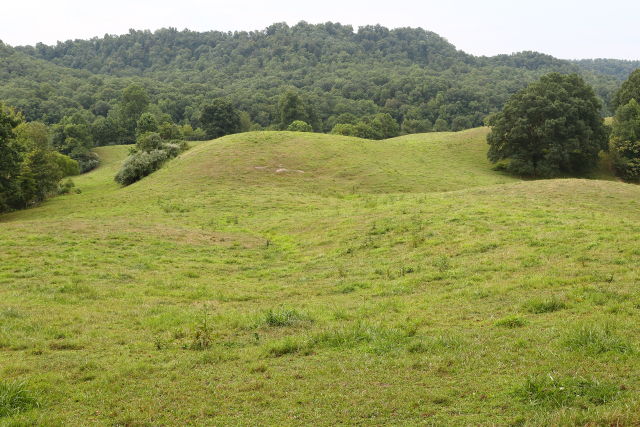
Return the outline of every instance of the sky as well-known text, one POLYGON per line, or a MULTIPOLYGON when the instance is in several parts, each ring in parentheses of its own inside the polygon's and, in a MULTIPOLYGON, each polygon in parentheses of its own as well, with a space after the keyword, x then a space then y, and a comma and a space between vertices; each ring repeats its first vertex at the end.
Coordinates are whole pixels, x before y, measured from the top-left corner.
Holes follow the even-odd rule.
POLYGON ((0 9, 0 40, 10 45, 33 45, 38 42, 49 44, 70 39, 85 39, 106 34, 125 34, 130 28, 154 30, 165 27, 186 28, 196 31, 261 30, 275 22, 286 22, 291 25, 303 20, 310 23, 337 22, 357 26, 380 24, 390 28, 407 27, 420 27, 437 33, 463 51, 476 55, 491 55, 531 50, 542 52, 564 59, 595 58, 612 58, 640 60, 640 32, 638 28, 640 0, 581 1, 575 0, 485 0, 469 1, 441 0, 437 1, 377 0, 324 0, 320 1, 288 0, 100 0, 11 0, 3 3, 0 9))

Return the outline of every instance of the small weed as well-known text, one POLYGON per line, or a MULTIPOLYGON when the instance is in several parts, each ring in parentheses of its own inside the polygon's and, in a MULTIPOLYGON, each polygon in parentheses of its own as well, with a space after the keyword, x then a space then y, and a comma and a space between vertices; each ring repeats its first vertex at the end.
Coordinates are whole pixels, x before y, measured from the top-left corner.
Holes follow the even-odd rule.
POLYGON ((35 408, 39 407, 39 403, 31 393, 26 389, 25 384, 13 382, 0 381, 0 418, 16 415, 16 414, 35 408))
POLYGON ((450 261, 448 257, 443 255, 438 257, 437 257, 433 264, 438 270, 439 272, 443 273, 450 269, 451 267, 450 261))
POLYGON ((213 341, 211 328, 208 324, 208 318, 207 313, 205 313, 202 322, 197 325, 194 330, 192 342, 189 348, 193 350, 205 350, 211 347, 213 341))
POLYGON ((527 323, 526 319, 516 316, 508 316, 498 320, 494 324, 495 326, 509 328, 517 328, 525 326, 527 323))
POLYGON ((528 378, 523 385, 514 391, 514 395, 522 401, 531 405, 552 408, 571 406, 601 405, 613 401, 621 392, 620 387, 610 383, 605 383, 580 377, 572 377, 556 378, 548 375, 528 378))
POLYGON ((633 346, 625 339, 617 335, 610 324, 598 325, 592 324, 588 325, 583 325, 575 328, 566 335, 564 342, 569 350, 582 351, 589 354, 600 354, 610 352, 622 353, 623 354, 633 352, 633 346))

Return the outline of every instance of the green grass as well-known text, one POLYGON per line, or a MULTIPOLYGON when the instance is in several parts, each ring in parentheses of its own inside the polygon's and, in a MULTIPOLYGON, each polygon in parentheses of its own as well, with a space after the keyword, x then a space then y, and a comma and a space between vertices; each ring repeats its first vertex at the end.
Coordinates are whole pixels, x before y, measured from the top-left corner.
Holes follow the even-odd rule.
POLYGON ((0 216, 0 377, 8 384, 26 384, 38 393, 40 405, 2 418, 12 424, 249 425, 367 424, 378 425, 639 424, 640 365, 636 350, 640 341, 640 271, 640 187, 609 180, 569 179, 524 181, 493 171, 486 159, 485 128, 462 132, 406 136, 382 142, 324 135, 276 132, 240 134, 197 145, 156 173, 123 189, 112 181, 128 147, 100 147, 103 166, 74 180, 81 193, 57 197, 36 208, 0 216), (550 371, 555 382, 545 382, 550 371))

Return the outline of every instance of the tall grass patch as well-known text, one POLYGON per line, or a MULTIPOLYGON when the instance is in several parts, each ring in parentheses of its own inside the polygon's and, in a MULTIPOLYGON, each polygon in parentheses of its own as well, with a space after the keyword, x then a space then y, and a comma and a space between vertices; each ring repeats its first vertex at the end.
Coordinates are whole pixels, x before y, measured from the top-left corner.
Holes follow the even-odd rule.
POLYGON ((597 380, 571 376, 555 378, 551 375, 544 376, 534 376, 527 378, 523 384, 512 393, 523 402, 531 405, 548 409, 576 406, 582 407, 606 404, 616 399, 622 392, 621 388, 613 383, 597 381, 597 380))
POLYGON ((0 418, 12 416, 17 414, 40 406, 38 401, 23 383, 0 381, 0 418))
POLYGON ((538 314, 549 313, 559 311, 567 308, 567 304, 565 302, 554 296, 549 298, 539 298, 533 299, 525 303, 523 307, 525 311, 534 314, 538 314))
POLYGON ((608 323, 603 324, 585 324, 577 326, 570 330, 565 337, 564 342, 565 346, 570 350, 579 351, 589 354, 596 355, 611 352, 624 354, 628 354, 634 352, 634 346, 625 338, 616 333, 612 324, 608 323))

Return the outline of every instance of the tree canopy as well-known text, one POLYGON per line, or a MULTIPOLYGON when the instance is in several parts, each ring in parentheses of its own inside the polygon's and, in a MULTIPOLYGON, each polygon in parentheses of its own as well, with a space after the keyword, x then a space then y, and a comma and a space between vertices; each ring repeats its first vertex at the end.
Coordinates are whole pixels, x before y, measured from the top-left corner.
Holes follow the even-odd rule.
POLYGON ((619 90, 615 94, 613 98, 612 105, 614 112, 618 108, 627 104, 633 99, 640 102, 640 69, 637 69, 631 74, 627 80, 623 82, 619 90))
POLYGON ((500 166, 513 173, 529 176, 547 177, 567 173, 580 173, 592 168, 597 162, 599 152, 607 147, 607 133, 600 113, 601 105, 591 88, 577 74, 565 75, 550 73, 516 94, 508 101, 503 110, 495 115, 490 121, 491 131, 487 138, 490 146, 488 156, 492 162, 505 161, 500 166))
POLYGON ((491 57, 477 57, 462 52, 434 32, 408 28, 390 29, 377 25, 358 28, 334 23, 313 25, 301 22, 293 26, 275 24, 261 31, 243 32, 198 32, 169 28, 156 31, 131 31, 126 35, 60 42, 52 47, 42 44, 15 48, 0 44, 0 98, 23 113, 27 120, 54 124, 80 111, 88 114, 95 144, 135 143, 135 121, 147 111, 158 117, 165 113, 173 124, 199 129, 202 111, 213 99, 226 98, 241 112, 244 129, 285 129, 294 120, 304 120, 317 131, 329 132, 338 124, 355 124, 337 120, 344 114, 351 114, 361 121, 378 114, 389 114, 404 132, 463 129, 482 125, 485 116, 500 110, 511 95, 548 72, 581 73, 606 105, 634 63, 617 61, 563 61, 544 54, 529 52, 491 57))

